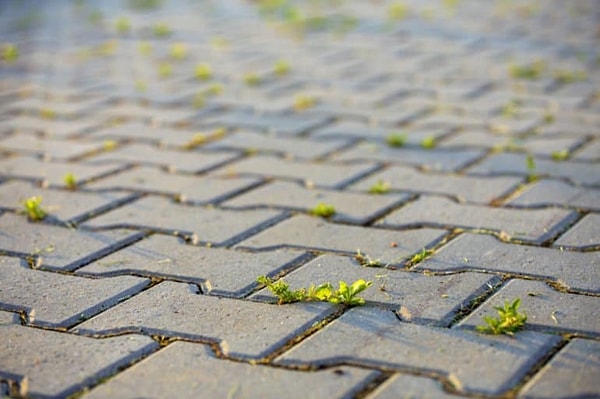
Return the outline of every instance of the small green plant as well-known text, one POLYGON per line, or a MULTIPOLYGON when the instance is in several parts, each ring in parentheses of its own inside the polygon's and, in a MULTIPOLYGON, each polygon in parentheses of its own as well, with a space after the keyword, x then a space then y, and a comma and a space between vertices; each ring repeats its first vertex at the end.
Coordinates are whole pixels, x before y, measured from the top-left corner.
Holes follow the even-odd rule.
POLYGON ((279 304, 298 302, 319 301, 350 306, 357 306, 365 304, 365 300, 357 295, 371 286, 372 282, 360 279, 349 285, 343 281, 339 281, 339 286, 337 290, 329 282, 318 285, 319 286, 311 285, 308 289, 302 288, 295 290, 290 290, 289 285, 282 279, 275 282, 266 276, 258 276, 257 282, 266 286, 278 299, 279 304))
POLYGON ((169 36, 173 33, 171 29, 167 24, 163 23, 157 23, 153 26, 152 30, 155 37, 160 38, 164 38, 169 36))
POLYGON ((567 159, 569 155, 569 151, 565 149, 563 150, 551 152, 551 156, 554 161, 562 161, 567 159))
POLYGON ((421 142, 421 146, 425 149, 430 149, 434 148, 436 144, 435 139, 435 137, 431 136, 424 138, 421 142))
POLYGON ((384 194, 390 191, 391 187, 390 183, 386 181, 379 179, 381 180, 378 180, 370 187, 368 192, 372 194, 384 194))
POLYGON ((223 92, 223 88, 224 89, 222 84, 217 82, 212 84, 206 89, 205 93, 208 95, 219 95, 223 92))
POLYGON ((212 78, 212 73, 213 75, 212 69, 210 65, 206 63, 201 63, 196 66, 194 71, 195 77, 199 80, 208 80, 212 78))
POLYGON ((566 70, 554 70, 554 76, 557 82, 561 84, 566 84, 573 83, 578 81, 587 80, 587 75, 584 71, 566 70))
POLYGON ((298 112, 308 109, 312 107, 316 104, 316 100, 314 97, 310 96, 300 95, 295 98, 294 103, 294 110, 298 112))
POLYGON ((369 256, 369 255, 361 253, 360 249, 357 249, 357 251, 355 255, 354 254, 354 259, 358 261, 361 266, 368 267, 380 267, 384 266, 383 262, 379 259, 374 259, 369 256))
POLYGON ((536 163, 534 158, 532 154, 527 154, 526 159, 526 166, 528 173, 528 179, 529 181, 533 181, 537 180, 538 177, 536 171, 536 163))
POLYGON ((391 147, 403 147, 406 143, 406 134, 402 133, 390 133, 386 138, 386 143, 391 147))
POLYGON ((176 60, 181 60, 186 58, 188 54, 188 48, 186 44, 184 43, 179 42, 177 43, 173 43, 170 48, 170 57, 176 60))
POLYGON ((521 79, 535 80, 540 78, 546 68, 545 61, 538 60, 530 64, 524 65, 511 65, 509 68, 509 73, 511 77, 521 79))
POLYGON ((159 77, 163 78, 167 78, 171 76, 173 72, 173 69, 170 63, 163 63, 159 65, 158 72, 159 77))
POLYGON ((411 257, 410 261, 411 265, 414 265, 419 263, 426 259, 429 256, 435 252, 431 249, 427 249, 423 248, 421 252, 417 253, 411 257))
POLYGON ((34 221, 38 221, 42 220, 46 217, 47 213, 41 206, 42 200, 42 196, 34 196, 29 198, 22 201, 23 207, 23 212, 27 215, 30 220, 34 221))
POLYGON ((398 21, 404 19, 408 16, 409 12, 409 6, 402 2, 397 2, 390 5, 387 12, 388 13, 388 17, 392 20, 398 21))
POLYGON ((119 17, 115 22, 115 28, 117 32, 117 33, 122 34, 128 33, 131 29, 131 25, 129 19, 125 17, 119 17))
POLYGON ((279 76, 283 76, 289 73, 291 69, 290 65, 287 61, 283 60, 278 60, 274 66, 274 72, 279 76))
POLYGON ((245 83, 249 86, 255 86, 259 84, 260 84, 261 80, 259 76, 256 73, 250 72, 244 75, 243 79, 245 83))
POLYGON ((480 325, 476 327, 477 331, 496 335, 501 334, 505 334, 511 336, 516 332, 522 329, 527 319, 527 315, 518 311, 520 304, 520 298, 516 298, 511 304, 506 300, 503 307, 493 307, 498 313, 498 317, 494 318, 490 316, 484 316, 483 319, 486 325, 480 325))
POLYGON ((12 62, 14 61, 18 58, 19 54, 19 50, 17 46, 17 45, 11 43, 7 43, 2 46, 1 55, 2 53, 2 60, 6 61, 7 62, 12 62))
POLYGON ((43 108, 39 110, 39 114, 41 118, 49 120, 52 120, 56 118, 56 111, 53 110, 49 108, 43 108))
POLYGON ((77 185, 77 180, 74 174, 70 172, 63 177, 63 180, 67 188, 72 189, 74 189, 77 185))
POLYGON ((333 216, 336 212, 334 205, 328 204, 321 202, 315 206, 315 207, 310 210, 310 213, 315 216, 318 216, 326 218, 333 216))

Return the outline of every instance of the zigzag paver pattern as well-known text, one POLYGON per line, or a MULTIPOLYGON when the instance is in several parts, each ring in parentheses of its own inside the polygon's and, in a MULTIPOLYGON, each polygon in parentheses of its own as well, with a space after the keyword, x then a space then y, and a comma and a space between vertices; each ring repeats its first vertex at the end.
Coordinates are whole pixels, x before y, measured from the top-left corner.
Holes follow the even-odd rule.
POLYGON ((38 2, 9 0, 0 11, 0 396, 20 398, 250 397, 353 398, 441 397, 448 398, 555 398, 600 396, 600 227, 600 1, 536 1, 248 1, 123 0, 38 2), (293 288, 330 281, 365 279, 374 283, 364 294, 365 305, 353 308, 327 303, 276 304, 273 295, 255 280, 258 275, 287 279, 293 288), (528 318, 525 328, 512 337, 487 335, 474 330, 495 308, 518 297, 528 318), (27 220, 22 201, 40 195, 47 215, 42 221, 27 220), (336 215, 316 217, 311 210, 321 202, 336 206, 336 215))

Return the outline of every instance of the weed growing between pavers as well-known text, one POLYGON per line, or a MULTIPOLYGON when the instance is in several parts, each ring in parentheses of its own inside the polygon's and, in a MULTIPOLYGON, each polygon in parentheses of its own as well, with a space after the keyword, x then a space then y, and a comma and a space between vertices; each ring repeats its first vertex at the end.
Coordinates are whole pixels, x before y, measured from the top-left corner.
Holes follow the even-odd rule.
POLYGON ((310 214, 321 217, 328 218, 332 216, 336 213, 336 209, 333 205, 320 202, 315 207, 310 210, 310 214))
POLYGON ((368 192, 372 194, 384 194, 390 191, 392 185, 388 182, 383 180, 379 180, 373 184, 369 189, 368 192))
POLYGON ((354 259, 357 260, 360 265, 366 267, 382 267, 384 266, 383 262, 379 259, 374 259, 369 256, 369 255, 361 253, 360 249, 357 249, 357 251, 355 255, 354 254, 354 259))
POLYGON ((63 177, 63 180, 67 188, 72 189, 76 188, 77 184, 77 180, 74 174, 70 172, 63 177))
POLYGON ((26 214, 28 218, 32 221, 41 221, 47 216, 47 212, 43 209, 41 205, 42 201, 42 196, 34 196, 22 201, 23 208, 22 213, 26 214))
POLYGON ((302 96, 302 95, 295 98, 293 107, 295 111, 299 112, 313 107, 316 103, 316 99, 314 97, 310 96, 302 96))
POLYGON ((516 298, 512 303, 506 300, 503 307, 493 307, 498 313, 498 317, 494 318, 490 316, 484 316, 483 319, 487 325, 480 325, 476 327, 477 331, 496 335, 503 334, 511 336, 516 332, 522 329, 527 319, 527 315, 518 311, 520 304, 520 298, 516 298))
POLYGON ((19 50, 17 46, 17 45, 11 43, 7 43, 2 46, 1 56, 2 54, 2 60, 3 60, 10 63, 14 61, 18 58, 19 54, 19 50))
POLYGON ((542 74, 546 69, 546 65, 544 61, 539 60, 530 64, 524 65, 511 65, 509 68, 509 73, 511 77, 521 79, 535 80, 540 78, 542 74))
POLYGON ((386 143, 391 147, 403 147, 406 143, 406 138, 407 138, 406 134, 402 133, 392 133, 386 137, 386 143))
POLYGON ((528 182, 534 182, 538 180, 538 176, 536 172, 536 165, 535 160, 532 154, 527 154, 526 159, 526 169, 527 167, 528 174, 527 178, 528 182))
POLYGON ((119 17, 115 22, 115 28, 117 32, 117 33, 122 34, 128 33, 131 29, 131 25, 129 19, 125 17, 119 17))
POLYGON ((411 257, 410 262, 411 266, 413 266, 421 262, 434 253, 434 250, 428 249, 423 248, 422 251, 416 254, 411 257))
POLYGON ((339 286, 337 290, 328 282, 315 286, 313 283, 308 289, 302 288, 295 290, 290 290, 289 285, 282 279, 275 282, 266 276, 258 276, 257 282, 266 286, 278 299, 279 304, 302 302, 318 301, 351 306, 357 306, 365 304, 365 300, 357 295, 371 286, 373 282, 360 279, 349 285, 343 281, 339 281, 339 286))
POLYGON ((181 60, 185 59, 188 55, 188 48, 186 44, 184 43, 175 43, 171 45, 169 53, 170 53, 170 57, 175 60, 181 60))
POLYGON ((562 161, 567 159, 569 155, 569 151, 565 149, 566 150, 555 151, 551 153, 551 156, 554 161, 562 161))
POLYGON ((212 78, 212 73, 213 75, 212 69, 210 65, 206 63, 200 63, 195 67, 194 74, 197 80, 208 80, 212 78))
POLYGON ((279 76, 283 76, 289 73, 291 69, 290 65, 287 61, 283 60, 280 60, 276 62, 276 63, 273 70, 275 74, 279 76))

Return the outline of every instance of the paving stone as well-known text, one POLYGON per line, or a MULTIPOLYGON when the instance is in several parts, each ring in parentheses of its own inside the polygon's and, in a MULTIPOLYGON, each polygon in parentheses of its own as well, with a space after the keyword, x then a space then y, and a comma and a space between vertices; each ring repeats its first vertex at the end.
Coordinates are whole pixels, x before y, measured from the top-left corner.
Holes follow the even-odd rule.
POLYGON ((140 192, 165 194, 176 197, 181 201, 199 203, 206 203, 230 196, 247 189, 260 181, 254 178, 237 178, 221 179, 169 173, 159 169, 150 167, 136 167, 87 184, 85 189, 114 189, 140 192))
POLYGON ((142 144, 130 144, 117 147, 117 149, 88 158, 88 164, 125 163, 133 163, 143 165, 158 166, 162 166, 172 171, 192 173, 200 173, 219 166, 237 158, 238 154, 230 152, 217 152, 181 151, 161 149, 160 148, 142 144))
POLYGON ((89 395, 85 395, 85 399, 112 397, 131 397, 162 398, 168 397, 191 398, 203 397, 224 398, 232 395, 240 397, 257 398, 299 398, 350 397, 371 379, 377 376, 376 372, 357 368, 344 366, 332 369, 307 372, 288 370, 266 366, 258 366, 218 359, 207 346, 184 342, 175 342, 147 359, 135 365, 124 373, 93 390, 89 395), (153 384, 141 384, 142 381, 153 381, 153 384), (171 383, 176 380, 176 384, 171 383))
POLYGON ((29 183, 20 181, 10 181, 0 185, 0 208, 4 208, 15 212, 20 212, 23 208, 22 202, 27 199, 36 196, 42 197, 42 207, 47 213, 50 218, 59 220, 67 223, 79 216, 82 216, 94 210, 108 206, 114 202, 125 199, 126 195, 115 193, 90 193, 74 191, 55 190, 35 187, 29 183))
POLYGON ((558 282, 573 290, 600 293, 599 270, 600 261, 594 252, 583 252, 563 251, 556 249, 502 243, 493 237, 484 235, 464 234, 436 251, 434 255, 418 265, 417 269, 436 271, 482 271, 500 273, 507 273, 545 278, 558 282))
POLYGON ((282 213, 269 210, 230 211, 178 204, 164 198, 156 197, 146 197, 93 218, 85 222, 83 226, 113 229, 122 226, 126 226, 138 229, 175 232, 179 234, 189 234, 192 240, 209 244, 224 245, 239 238, 264 224, 272 223, 282 213))
POLYGON ((8 113, 29 113, 34 115, 46 112, 53 112, 57 117, 66 118, 77 118, 82 116, 97 107, 101 106, 107 102, 105 99, 97 98, 79 99, 76 101, 67 101, 54 98, 49 98, 29 97, 20 100, 7 107, 8 113))
POLYGON ((78 270, 77 274, 99 276, 110 276, 128 274, 142 275, 150 277, 157 276, 200 285, 203 293, 239 297, 249 294, 256 286, 256 278, 261 275, 272 275, 293 267, 305 258, 304 254, 284 250, 269 252, 253 253, 215 248, 209 248, 187 245, 172 237, 154 235, 102 258, 78 270))
POLYGON ((159 346, 150 338, 137 335, 132 335, 99 339, 88 338, 75 335, 15 325, 0 324, 0 330, 5 341, 0 356, 0 373, 16 376, 21 382, 21 387, 24 395, 34 397, 69 397, 89 384, 109 376, 130 363, 155 350, 159 346))
POLYGON ((431 137, 438 138, 449 133, 451 129, 443 128, 415 128, 417 129, 405 128, 381 127, 376 125, 344 120, 326 126, 313 132, 310 137, 319 138, 344 138, 361 139, 385 141, 387 137, 393 134, 398 134, 405 135, 407 145, 420 145, 423 139, 431 137))
POLYGON ((77 182, 84 182, 110 173, 118 169, 116 166, 94 166, 78 163, 56 162, 46 162, 35 158, 23 156, 13 156, 0 159, 0 176, 31 179, 43 185, 48 185, 62 187, 66 187, 64 177, 71 172, 76 178, 77 182))
POLYGON ((262 207, 298 210, 309 212, 319 203, 332 204, 335 208, 335 213, 330 219, 336 221, 361 224, 366 223, 389 210, 402 201, 408 199, 408 195, 384 196, 377 196, 359 193, 306 189, 294 183, 276 181, 245 193, 227 201, 223 205, 229 207, 242 208, 262 206, 262 207))
POLYGON ((504 232, 513 238, 540 243, 550 238, 575 219, 577 214, 571 211, 555 208, 522 210, 474 205, 458 204, 451 200, 439 197, 422 197, 416 201, 406 205, 386 216, 379 224, 386 226, 405 226, 424 225, 447 226, 498 231, 504 232))
POLYGON ((47 327, 66 327, 92 316, 128 297, 135 294, 148 285, 149 280, 135 277, 125 276, 97 280, 29 269, 23 266, 18 258, 0 257, 0 306, 5 310, 26 311, 28 324, 47 327))
POLYGON ((187 109, 169 108, 161 108, 147 107, 130 103, 120 103, 108 107, 97 113, 98 116, 103 117, 109 120, 140 121, 144 121, 156 124, 173 125, 185 125, 190 124, 192 119, 196 116, 196 111, 187 109))
POLYGON ((351 226, 330 223, 316 217, 297 215, 247 239, 240 244, 241 247, 268 249, 282 247, 290 247, 309 248, 328 251, 338 251, 355 254, 358 248, 362 252, 385 263, 397 264, 406 257, 420 251, 425 247, 440 239, 446 232, 438 229, 420 229, 400 232, 380 229, 351 226), (311 234, 305 234, 309 230, 311 234))
POLYGON ((399 368, 416 368, 429 371, 433 369, 442 375, 447 376, 457 389, 479 394, 496 395, 515 386, 536 363, 559 341, 559 337, 531 332, 517 333, 516 338, 504 337, 490 337, 474 333, 430 327, 400 322, 394 313, 374 308, 356 308, 347 312, 339 318, 280 357, 278 363, 287 364, 309 363, 314 364, 365 364, 399 368))
POLYGON ((409 375, 396 374, 377 388, 374 392, 367 396, 368 399, 386 399, 409 398, 418 398, 429 399, 433 398, 444 399, 454 399, 458 397, 444 391, 441 385, 438 381, 424 377, 409 375))
POLYGON ((517 197, 510 201, 510 204, 526 206, 545 206, 560 205, 570 207, 574 207, 592 210, 600 210, 600 190, 586 188, 570 185, 561 181, 542 179, 526 187, 525 190, 521 191, 517 197))
POLYGON ((488 128, 492 131, 504 134, 508 134, 519 135, 534 131, 535 128, 543 123, 543 115, 523 115, 525 116, 513 117, 501 117, 491 118, 488 122, 488 128))
POLYGON ((537 374, 524 386, 518 397, 523 399, 566 397, 591 398, 600 396, 600 383, 597 377, 600 370, 600 342, 574 338, 537 374))
POLYGON ((48 138, 42 138, 31 135, 23 134, 14 134, 0 140, 0 149, 27 155, 35 155, 47 160, 61 160, 66 161, 99 151, 103 148, 102 143, 84 143, 72 141, 67 141, 48 138))
POLYGON ((576 160, 587 161, 592 161, 596 162, 600 161, 600 140, 596 140, 583 146, 582 148, 578 149, 572 157, 572 159, 576 160))
POLYGON ((199 295, 187 284, 171 282, 163 282, 79 325, 75 331, 87 334, 107 334, 127 331, 181 337, 218 343, 226 356, 246 358, 259 358, 265 356, 331 313, 334 309, 333 305, 322 303, 301 303, 285 306, 203 295, 199 295))
MULTIPOLYGON (((380 267, 363 267, 350 258, 330 255, 326 255, 315 259, 284 277, 285 281, 290 284, 291 289, 297 289, 324 282, 331 282, 335 287, 340 280, 350 284, 359 279, 373 282, 373 286, 359 295, 365 300, 380 303, 397 312, 404 321, 430 325, 449 325, 457 312, 469 304, 472 300, 488 291, 500 281, 498 277, 477 273, 465 273, 443 276, 431 276, 399 270, 384 269, 380 267)), ((255 294, 259 296, 266 296, 271 299, 276 299, 266 288, 255 294)))
POLYGON ((555 240, 554 246, 562 246, 582 248, 600 246, 600 214, 590 213, 583 218, 556 241, 555 240))
POLYGON ((16 252, 25 256, 35 256, 41 258, 38 265, 48 269, 67 270, 73 270, 83 264, 112 251, 110 247, 117 244, 122 240, 130 240, 131 232, 124 230, 118 230, 96 233, 79 231, 69 228, 30 222, 29 223, 24 215, 16 215, 9 213, 0 214, 0 231, 4 232, 0 236, 0 250, 16 252))
POLYGON ((274 134, 269 134, 247 131, 237 131, 220 140, 206 144, 203 148, 207 149, 253 151, 279 154, 287 158, 301 158, 310 159, 319 158, 324 156, 343 147, 347 144, 347 140, 329 140, 325 141, 311 140, 301 140, 294 138, 280 137, 274 134))
POLYGON ((391 190, 413 193, 448 195, 461 202, 479 203, 486 204, 516 188, 522 179, 510 177, 479 177, 445 174, 424 173, 410 167, 395 165, 373 174, 349 186, 350 188, 367 191, 375 184, 379 182, 388 182, 391 190))
POLYGON ((50 120, 37 118, 26 115, 20 115, 9 119, 5 122, 6 126, 19 132, 32 132, 41 133, 52 138, 63 139, 74 135, 86 133, 98 127, 99 122, 84 120, 50 120))
POLYGON ((227 167, 216 172, 219 175, 259 175, 263 177, 270 177, 300 181, 308 185, 316 185, 322 187, 333 188, 337 188, 373 170, 374 165, 370 163, 360 163, 353 165, 349 165, 333 164, 321 162, 312 163, 304 161, 294 160, 288 160, 274 157, 262 156, 252 156, 228 165, 227 167))
POLYGON ((598 298, 591 296, 565 293, 557 291, 541 281, 535 281, 516 279, 510 281, 497 292, 494 296, 489 299, 459 324, 472 327, 481 323, 484 315, 496 317, 497 313, 492 307, 502 307, 506 301, 511 302, 516 298, 521 298, 520 311, 527 314, 526 328, 539 329, 549 331, 553 330, 584 333, 585 334, 600 335, 600 311, 597 306, 598 298))
MULTIPOLYGON (((600 179, 597 166, 593 164, 567 161, 559 162, 534 158, 535 166, 534 173, 539 176, 549 176, 569 179, 574 182, 589 185, 600 185, 600 179)), ((487 158, 483 161, 469 168, 468 172, 478 174, 515 174, 525 176, 533 173, 527 169, 526 154, 508 153, 500 153, 487 158)))
POLYGON ((372 143, 364 143, 335 155, 334 159, 343 161, 360 160, 374 161, 396 163, 412 165, 421 167, 425 169, 447 171, 454 171, 463 167, 483 155, 483 151, 479 150, 459 150, 423 149, 414 147, 410 148, 393 148, 383 144, 379 145, 372 143))

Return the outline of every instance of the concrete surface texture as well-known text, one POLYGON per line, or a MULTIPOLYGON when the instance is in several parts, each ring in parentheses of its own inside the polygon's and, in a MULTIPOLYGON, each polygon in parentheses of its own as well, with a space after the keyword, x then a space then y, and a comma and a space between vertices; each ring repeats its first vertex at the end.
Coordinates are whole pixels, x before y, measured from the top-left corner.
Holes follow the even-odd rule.
POLYGON ((0 398, 372 398, 600 398, 600 1, 418 0, 3 0, 0 9, 0 398), (283 303, 258 276, 289 284, 289 290, 314 287, 300 302, 283 303), (348 303, 335 291, 362 279, 370 286, 357 295, 365 300, 348 303), (480 329, 493 324, 498 335, 480 329))

